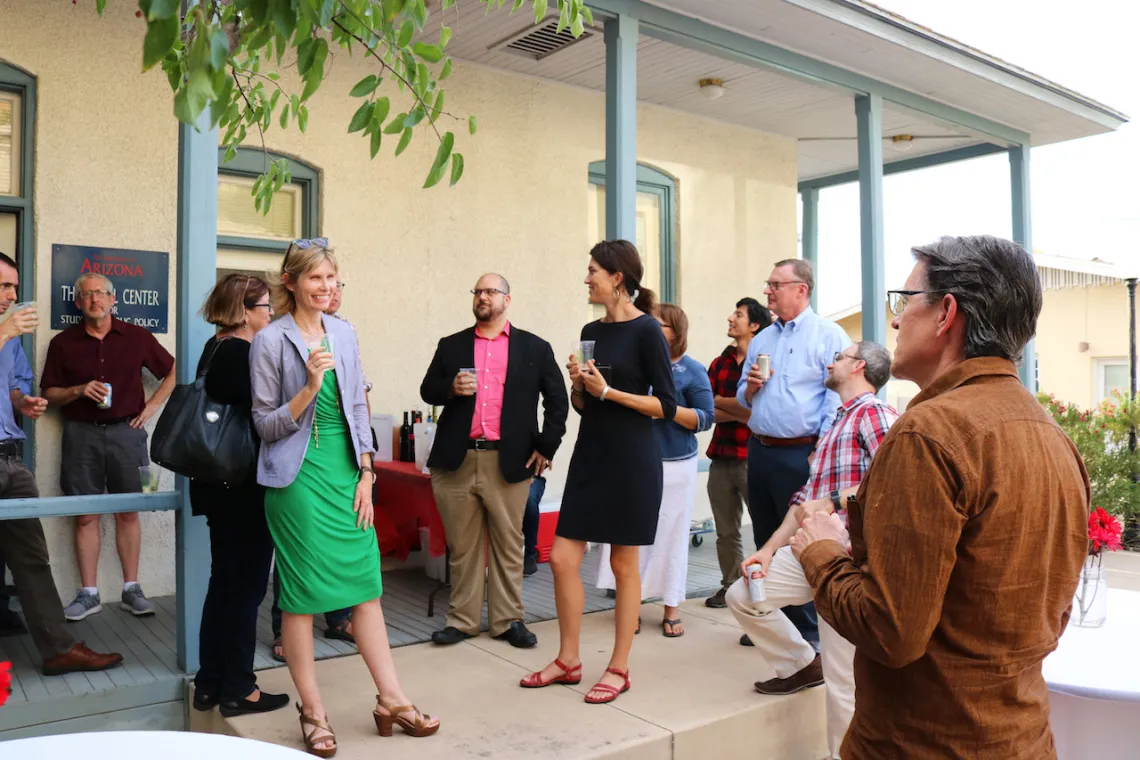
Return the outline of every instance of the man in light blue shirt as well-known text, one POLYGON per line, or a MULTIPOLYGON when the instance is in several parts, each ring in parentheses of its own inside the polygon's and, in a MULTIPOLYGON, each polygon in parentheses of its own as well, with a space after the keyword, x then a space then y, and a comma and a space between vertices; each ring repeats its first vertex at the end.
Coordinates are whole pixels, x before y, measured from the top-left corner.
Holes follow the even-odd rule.
MULTIPOLYGON (((791 497, 808 481, 810 456, 819 437, 830 428, 840 402, 838 394, 826 388, 827 368, 837 354, 852 344, 842 327, 817 315, 809 306, 814 280, 811 264, 804 260, 792 259, 778 262, 765 286, 768 308, 776 319, 750 342, 746 360, 747 374, 742 376, 737 390, 737 401, 751 412, 748 423, 751 434, 748 453, 748 505, 756 548, 761 548, 779 527, 788 510, 791 497), (757 357, 762 354, 769 356, 769 376, 765 376, 757 366, 757 357)), ((788 607, 783 610, 808 641, 818 646, 818 630, 813 603, 797 607, 788 607)), ((745 635, 740 643, 750 643, 745 635)))

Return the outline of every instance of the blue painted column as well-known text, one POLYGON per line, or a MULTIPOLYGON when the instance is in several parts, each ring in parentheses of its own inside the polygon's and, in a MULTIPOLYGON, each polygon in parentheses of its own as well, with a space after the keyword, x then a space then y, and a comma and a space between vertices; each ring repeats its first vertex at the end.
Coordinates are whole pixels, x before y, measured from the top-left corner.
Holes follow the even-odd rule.
POLYGON ((638 20, 622 13, 605 21, 604 34, 606 51, 606 238, 636 241, 637 154, 636 150, 637 66, 638 20))
POLYGON ((818 312, 818 290, 821 279, 818 262, 818 209, 819 189, 812 187, 800 191, 802 202, 802 227, 801 236, 802 258, 811 264, 815 279, 815 287, 811 294, 811 308, 818 312))
MULTIPOLYGON (((185 124, 179 124, 177 246, 177 337, 176 360, 179 385, 193 381, 202 347, 215 331, 196 313, 216 279, 218 152, 218 131, 209 129, 208 112, 199 122, 200 132, 185 124)), ((201 613, 210 574, 210 542, 205 518, 191 516, 187 479, 179 475, 176 486, 181 496, 182 505, 176 513, 177 653, 178 663, 187 674, 198 670, 198 648, 201 613)))
POLYGON ((858 169, 860 196, 861 261, 862 283, 862 336, 864 340, 871 340, 886 345, 886 300, 883 199, 882 99, 879 95, 861 95, 854 98, 857 119, 858 169))
MULTIPOLYGON (((1032 241, 1030 187, 1030 148, 1027 143, 1009 149, 1011 188, 1012 234, 1014 240, 1033 255, 1032 241)), ((1037 393, 1035 340, 1031 339, 1024 349, 1019 374, 1024 385, 1033 393, 1037 393)))

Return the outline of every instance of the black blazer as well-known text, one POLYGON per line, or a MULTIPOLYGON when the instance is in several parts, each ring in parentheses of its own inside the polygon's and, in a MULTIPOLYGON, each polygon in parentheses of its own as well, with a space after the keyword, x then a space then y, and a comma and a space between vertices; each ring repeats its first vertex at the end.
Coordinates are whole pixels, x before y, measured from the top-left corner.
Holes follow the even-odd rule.
MULTIPOLYGON (((565 433, 569 404, 564 381, 550 343, 511 324, 509 336, 508 363, 501 420, 500 467, 505 480, 515 484, 533 476, 533 469, 527 468, 526 463, 535 450, 548 459, 553 458, 565 433), (541 392, 545 420, 540 432, 537 419, 538 397, 541 392)), ((420 388, 421 397, 426 404, 444 406, 438 421, 435 439, 427 465, 454 471, 460 467, 466 455, 476 396, 457 397, 452 394, 453 381, 461 368, 475 366, 474 353, 475 328, 472 327, 441 339, 420 388)))

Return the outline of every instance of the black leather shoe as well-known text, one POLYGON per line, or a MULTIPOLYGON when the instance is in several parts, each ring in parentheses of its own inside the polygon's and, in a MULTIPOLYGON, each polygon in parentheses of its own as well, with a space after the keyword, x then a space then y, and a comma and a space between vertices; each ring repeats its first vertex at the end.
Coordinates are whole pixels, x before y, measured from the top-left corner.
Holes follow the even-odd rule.
POLYGON ((747 634, 742 634, 739 642, 741 646, 751 647, 755 645, 751 640, 747 634))
POLYGON ((528 577, 538 573, 538 565, 537 560, 531 557, 527 557, 524 561, 523 575, 528 577))
POLYGON ((288 694, 273 694, 261 692, 258 701, 250 701, 245 699, 235 700, 225 700, 221 702, 220 712, 223 717, 231 718, 249 714, 265 713, 281 709, 289 704, 290 698, 288 694))
POLYGON ((443 629, 432 633, 432 641, 438 645, 451 645, 473 637, 473 635, 464 632, 452 626, 448 626, 443 629))
POLYGON ((20 635, 27 633, 27 629, 19 615, 11 610, 6 608, 0 608, 0 637, 20 635))
POLYGON ((501 634, 492 637, 499 640, 506 640, 508 643, 517 648, 529 648, 534 647, 537 643, 537 639, 536 635, 529 631, 521 621, 516 621, 511 623, 509 628, 501 634))
POLYGON ((211 710, 219 704, 218 694, 196 688, 192 704, 195 709, 202 712, 206 712, 211 710))

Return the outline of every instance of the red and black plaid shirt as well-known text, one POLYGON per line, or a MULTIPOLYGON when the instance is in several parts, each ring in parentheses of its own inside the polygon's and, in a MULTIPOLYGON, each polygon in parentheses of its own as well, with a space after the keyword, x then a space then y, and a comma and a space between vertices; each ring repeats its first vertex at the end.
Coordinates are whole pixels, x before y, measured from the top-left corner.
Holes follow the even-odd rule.
MULTIPOLYGON (((750 431, 745 423, 733 422, 720 422, 715 425, 707 454, 710 459, 735 460, 746 461, 750 431)), ((708 372, 714 395, 735 398, 742 371, 742 362, 738 363, 736 359, 736 345, 729 345, 721 355, 710 364, 708 372)))

